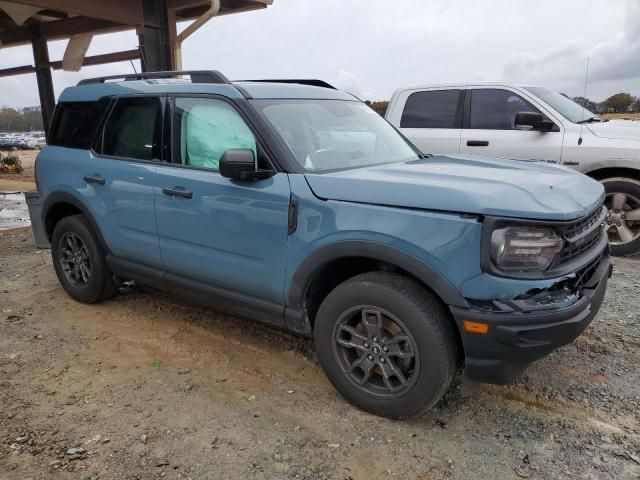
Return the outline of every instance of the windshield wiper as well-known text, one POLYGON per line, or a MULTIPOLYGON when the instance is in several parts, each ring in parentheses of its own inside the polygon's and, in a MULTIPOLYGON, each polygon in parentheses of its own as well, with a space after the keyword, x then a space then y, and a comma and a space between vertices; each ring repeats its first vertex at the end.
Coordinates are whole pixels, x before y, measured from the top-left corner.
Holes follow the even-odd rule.
POLYGON ((597 117, 592 117, 579 121, 575 122, 578 124, 591 123, 602 122, 602 119, 601 119, 597 117))

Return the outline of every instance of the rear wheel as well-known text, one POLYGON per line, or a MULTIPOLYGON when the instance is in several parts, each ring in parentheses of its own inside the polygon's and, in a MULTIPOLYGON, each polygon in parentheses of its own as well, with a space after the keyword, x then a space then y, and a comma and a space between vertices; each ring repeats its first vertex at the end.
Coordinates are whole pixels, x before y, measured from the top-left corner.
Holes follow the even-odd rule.
POLYGON ((400 275, 383 272, 373 272, 356 276, 335 288, 324 300, 317 314, 314 334, 316 351, 323 369, 337 390, 349 401, 360 408, 372 413, 393 418, 412 417, 430 408, 442 398, 456 372, 457 343, 452 324, 443 306, 435 296, 410 279, 400 275))
POLYGON ((74 299, 83 303, 94 303, 114 295, 116 290, 112 275, 106 264, 104 251, 101 247, 91 226, 83 215, 74 215, 61 219, 54 229, 52 237, 52 256, 55 270, 60 283, 68 294, 74 299))
POLYGON ((615 177, 602 180, 606 193, 605 204, 608 210, 607 228, 612 254, 616 256, 622 256, 634 254, 640 252, 640 182, 633 179, 621 177, 615 177))

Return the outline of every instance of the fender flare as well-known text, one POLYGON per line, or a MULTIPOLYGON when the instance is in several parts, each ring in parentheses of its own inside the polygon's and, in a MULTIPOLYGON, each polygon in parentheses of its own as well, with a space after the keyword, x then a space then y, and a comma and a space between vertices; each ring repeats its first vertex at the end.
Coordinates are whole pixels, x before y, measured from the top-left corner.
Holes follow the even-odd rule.
MULTIPOLYGON (((46 219, 51 209, 55 206, 62 203, 70 204, 79 210, 88 220, 97 237, 100 244, 106 252, 110 252, 102 234, 93 216, 79 198, 72 194, 67 192, 54 192, 49 195, 43 204, 41 220, 46 230, 46 219)), ((46 232, 50 239, 53 232, 46 232)))
POLYGON ((292 277, 287 295, 288 305, 294 308, 304 308, 307 292, 316 274, 322 267, 335 260, 348 257, 364 257, 383 261, 400 268, 408 272, 426 285, 438 295, 443 302, 449 306, 468 307, 466 300, 448 279, 418 258, 414 256, 377 242, 358 240, 346 240, 329 244, 314 252, 299 265, 292 277))

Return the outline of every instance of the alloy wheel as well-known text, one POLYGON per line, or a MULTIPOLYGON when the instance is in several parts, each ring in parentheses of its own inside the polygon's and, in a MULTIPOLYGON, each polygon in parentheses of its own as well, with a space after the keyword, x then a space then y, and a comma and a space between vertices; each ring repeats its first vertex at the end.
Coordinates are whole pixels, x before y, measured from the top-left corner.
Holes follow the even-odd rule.
POLYGON ((622 245, 632 242, 640 237, 640 199, 625 193, 617 192, 619 193, 611 193, 606 196, 605 203, 608 209, 607 222, 607 230, 610 243, 614 245, 622 245))
POLYGON ((343 313, 336 323, 333 333, 334 344, 333 349, 334 355, 344 375, 361 390, 378 397, 398 397, 409 391, 415 382, 420 364, 415 340, 404 324, 390 312, 374 306, 356 306, 343 313))
POLYGON ((63 235, 59 243, 60 261, 66 278, 73 286, 78 287, 86 285, 89 281, 91 276, 91 264, 88 251, 86 245, 78 235, 74 233, 68 232, 63 235))

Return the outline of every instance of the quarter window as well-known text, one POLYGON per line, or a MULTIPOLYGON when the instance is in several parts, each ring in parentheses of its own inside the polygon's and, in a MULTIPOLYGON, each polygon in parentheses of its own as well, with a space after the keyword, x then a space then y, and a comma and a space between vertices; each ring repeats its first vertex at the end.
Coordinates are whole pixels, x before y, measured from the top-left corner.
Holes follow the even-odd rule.
POLYGON ((257 148, 256 139, 252 132, 238 112, 230 105, 222 100, 199 98, 175 98, 175 113, 173 127, 173 158, 175 163, 201 168, 218 169, 220 159, 227 149, 249 149, 254 152, 254 156, 257 160, 257 148))
POLYGON ((459 90, 435 90, 433 91, 424 91, 411 94, 408 98, 401 119, 401 128, 457 128, 456 123, 457 114, 461 91, 459 90))
POLYGON ((135 97, 133 98, 120 98, 115 106, 106 123, 103 134, 101 151, 103 155, 143 160, 160 160, 162 125, 162 104, 159 98, 153 97, 135 97))
POLYGON ((70 148, 89 149, 98 124, 109 102, 108 98, 103 100, 86 102, 60 102, 56 110, 49 144, 52 145, 70 148))
POLYGON ((472 91, 471 96, 470 116, 469 127, 473 129, 515 130, 515 117, 518 112, 532 112, 541 113, 538 109, 520 96, 508 90, 496 89, 477 89, 472 91))

